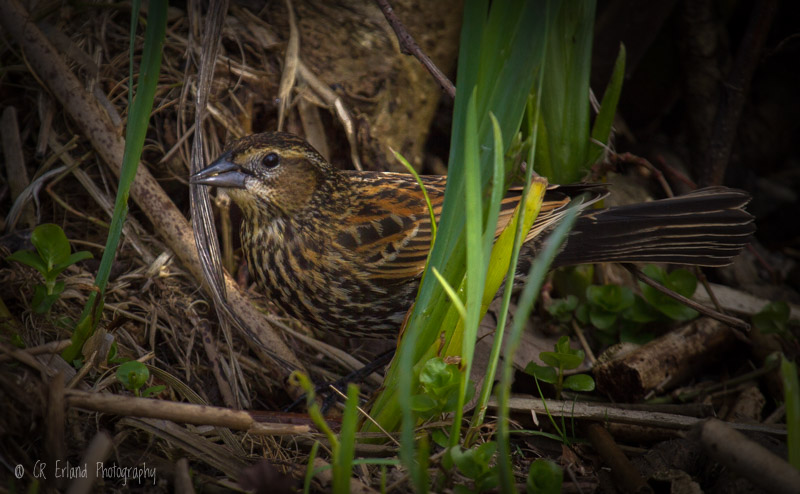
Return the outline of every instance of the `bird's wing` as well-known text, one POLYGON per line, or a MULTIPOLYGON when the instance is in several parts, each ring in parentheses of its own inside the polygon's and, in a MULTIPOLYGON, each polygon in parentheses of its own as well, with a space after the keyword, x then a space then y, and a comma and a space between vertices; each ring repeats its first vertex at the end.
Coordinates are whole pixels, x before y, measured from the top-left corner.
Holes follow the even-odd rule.
MULTIPOLYGON (((421 189, 415 179, 408 174, 384 173, 361 173, 351 175, 351 182, 358 191, 351 205, 350 215, 351 223, 348 228, 344 228, 334 241, 338 244, 344 255, 353 254, 375 281, 381 281, 385 284, 403 283, 422 274, 431 244, 431 229, 430 214, 421 189)), ((423 180, 436 217, 440 215, 446 182, 446 176, 424 176, 423 180)))
MULTIPOLYGON (((381 280, 388 285, 421 275, 430 249, 432 232, 429 212, 421 190, 414 178, 406 174, 361 172, 351 176, 359 192, 351 210, 351 218, 358 218, 347 228, 342 230, 335 241, 344 252, 352 252, 370 274, 373 280, 381 280)), ((540 212, 525 239, 527 241, 547 231, 561 219, 570 203, 585 191, 591 195, 580 206, 584 207, 606 196, 605 189, 591 184, 569 186, 552 186, 548 188, 540 212)), ((446 183, 446 176, 422 176, 437 222, 440 216, 446 183)), ((522 194, 522 187, 511 187, 502 201, 495 236, 499 235, 510 221, 522 194)))

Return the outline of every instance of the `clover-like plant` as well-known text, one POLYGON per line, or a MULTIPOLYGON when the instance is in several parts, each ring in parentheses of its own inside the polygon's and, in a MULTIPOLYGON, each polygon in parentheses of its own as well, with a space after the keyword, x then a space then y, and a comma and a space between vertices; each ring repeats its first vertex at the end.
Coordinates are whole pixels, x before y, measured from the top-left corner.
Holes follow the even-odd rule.
POLYGON ((582 350, 570 348, 568 336, 563 335, 554 346, 554 352, 540 352, 539 357, 546 365, 541 366, 531 361, 526 367, 525 372, 540 380, 554 385, 556 389, 556 397, 560 400, 562 389, 587 392, 595 389, 595 383, 591 376, 584 374, 577 374, 564 378, 564 371, 578 368, 585 358, 585 354, 582 350))
POLYGON ((47 312, 65 289, 64 281, 57 281, 57 277, 68 267, 82 260, 91 258, 92 254, 87 251, 71 253, 71 249, 68 239, 60 226, 53 224, 43 224, 36 227, 30 239, 36 250, 19 250, 8 256, 6 260, 19 262, 35 269, 44 277, 44 284, 36 284, 32 301, 32 309, 39 314, 43 314, 47 312))

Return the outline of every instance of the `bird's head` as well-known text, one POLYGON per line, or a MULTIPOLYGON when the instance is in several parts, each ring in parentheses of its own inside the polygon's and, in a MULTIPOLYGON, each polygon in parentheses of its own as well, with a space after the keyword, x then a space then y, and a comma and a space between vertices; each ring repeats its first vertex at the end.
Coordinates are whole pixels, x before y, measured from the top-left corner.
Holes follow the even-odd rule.
POLYGON ((252 135, 232 142, 221 156, 208 167, 192 176, 190 181, 195 184, 210 185, 227 188, 230 195, 245 212, 256 211, 274 216, 294 216, 302 212, 310 203, 315 193, 336 171, 316 150, 300 137, 288 133, 272 132, 252 135))

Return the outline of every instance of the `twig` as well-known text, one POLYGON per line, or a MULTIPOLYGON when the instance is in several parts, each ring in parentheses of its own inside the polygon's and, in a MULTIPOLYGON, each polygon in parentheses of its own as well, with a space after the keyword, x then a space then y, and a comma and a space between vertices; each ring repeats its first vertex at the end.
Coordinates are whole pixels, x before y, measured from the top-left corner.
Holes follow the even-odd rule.
MULTIPOLYGON (((513 395, 509 401, 509 409, 513 412, 528 414, 532 412, 542 415, 549 413, 555 417, 566 417, 578 420, 589 420, 604 423, 614 423, 655 427, 678 431, 690 429, 704 419, 660 412, 628 410, 613 404, 587 403, 536 398, 520 395, 513 395)), ((751 432, 757 432, 784 439, 788 434, 784 425, 748 424, 744 423, 729 423, 731 427, 737 430, 751 432)), ((488 404, 495 409, 498 405, 494 398, 488 404)))
POLYGON ((586 339, 582 329, 578 323, 573 319, 573 331, 574 331, 592 366, 596 364, 597 360, 591 348, 586 339))
POLYGON ((722 183, 730 156, 745 100, 747 94, 773 20, 777 11, 778 0, 767 0, 755 2, 748 27, 742 40, 732 68, 724 85, 719 105, 714 120, 708 153, 702 170, 701 185, 717 185, 722 183))
POLYGON ((281 423, 272 423, 258 422, 251 413, 219 407, 182 403, 153 399, 132 397, 102 393, 93 393, 75 390, 67 390, 65 394, 68 406, 122 416, 164 419, 175 422, 199 425, 212 425, 245 431, 251 434, 276 435, 288 435, 305 434, 311 431, 307 425, 296 425, 281 423))
POLYGON ((587 429, 587 434, 594 448, 599 454, 604 462, 609 466, 614 477, 619 484, 623 492, 634 492, 638 493, 653 492, 652 488, 648 486, 642 476, 628 459, 616 443, 610 433, 598 423, 591 423, 587 429))
POLYGON ((629 152, 618 154, 612 154, 613 161, 636 164, 645 168, 653 173, 664 190, 665 194, 669 197, 674 197, 674 195, 662 172, 659 170, 646 159, 635 155, 629 152))
POLYGON ((728 316, 683 296, 665 287, 643 273, 634 266, 629 264, 623 264, 624 267, 639 280, 652 287, 664 294, 680 302, 702 314, 726 324, 741 331, 750 331, 750 325, 739 319, 734 317, 728 316))
POLYGON ((451 99, 455 99, 455 94, 456 88, 447 77, 432 61, 421 49, 402 23, 395 14, 388 0, 376 0, 376 1, 390 25, 396 34, 401 47, 402 53, 415 56, 429 72, 445 92, 451 99))
POLYGON ((749 439, 739 432, 733 429, 734 423, 727 423, 714 419, 710 419, 697 428, 695 433, 707 454, 719 462, 760 487, 766 492, 783 493, 796 492, 800 483, 800 472, 794 468, 786 461, 759 444, 749 439))

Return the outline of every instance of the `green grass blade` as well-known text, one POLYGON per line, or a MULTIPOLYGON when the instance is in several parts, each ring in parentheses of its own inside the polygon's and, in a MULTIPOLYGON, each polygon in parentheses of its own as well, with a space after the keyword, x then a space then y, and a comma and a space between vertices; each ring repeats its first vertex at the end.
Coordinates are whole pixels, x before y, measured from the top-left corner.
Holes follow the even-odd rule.
POLYGON ((352 467, 355 450, 355 435, 358 421, 357 408, 359 396, 358 386, 353 384, 349 384, 339 437, 338 451, 335 451, 335 456, 333 466, 333 492, 337 494, 347 494, 350 490, 350 483, 352 475, 352 467))
POLYGON ((316 440, 313 444, 309 455, 308 462, 304 478, 303 489, 303 494, 310 494, 311 483, 314 475, 314 461, 317 455, 320 443, 316 440))
POLYGON ((99 320, 103 306, 103 296, 120 239, 123 224, 127 214, 127 206, 130 189, 136 174, 147 131, 160 72, 163 44, 166 28, 168 2, 161 0, 154 0, 149 4, 148 18, 137 89, 129 114, 120 180, 113 214, 106 245, 95 282, 98 291, 91 293, 72 337, 72 343, 61 355, 69 362, 73 362, 79 355, 84 342, 90 336, 99 320))
POLYGON ((579 212, 578 207, 573 207, 567 213, 562 221, 551 234, 544 248, 534 261, 528 273, 528 279, 522 292, 509 336, 509 341, 506 347, 498 395, 499 409, 497 436, 498 448, 498 462, 500 486, 501 492, 512 492, 514 488, 514 477, 512 472, 509 425, 509 412, 508 405, 510 394, 511 382, 513 378, 513 357, 519 345, 524 327, 537 298, 542 285, 552 262, 561 247, 579 212))
POLYGON ((451 302, 458 312, 460 317, 463 319, 467 319, 467 312, 465 307, 463 303, 459 297, 457 293, 447 281, 442 276, 436 268, 434 267, 431 272, 432 272, 443 286, 444 289, 451 301, 451 302))
POLYGON ((480 172, 476 101, 476 91, 473 90, 469 103, 466 118, 466 143, 464 161, 465 185, 464 201, 466 216, 467 275, 466 280, 466 316, 463 323, 464 333, 462 340, 461 356, 464 369, 462 373, 457 405, 450 437, 451 446, 455 446, 460 439, 461 420, 474 349, 474 345, 480 320, 481 304, 486 272, 486 265, 482 240, 483 232, 483 218, 481 186, 479 182, 480 172))
MULTIPOLYGON (((597 116, 596 116, 592 131, 592 139, 601 143, 607 144, 609 139, 615 114, 622 88, 625 70, 626 51, 624 45, 620 45, 620 50, 617 58, 615 62, 610 81, 602 99, 601 106, 597 116)), ((594 163, 603 155, 604 147, 592 142, 590 154, 589 162, 594 163)))
POLYGON ((435 243, 437 231, 437 223, 433 207, 431 203, 429 195, 423 182, 416 170, 409 163, 406 158, 396 151, 391 150, 395 157, 415 179, 422 191, 430 217, 431 227, 431 249, 435 243))
POLYGON ((569 183, 579 180, 588 168, 589 132, 589 85, 595 5, 595 0, 576 0, 559 3, 558 12, 548 39, 547 51, 548 67, 542 79, 542 114, 548 138, 546 145, 550 150, 553 166, 553 175, 548 176, 554 183, 569 183))

